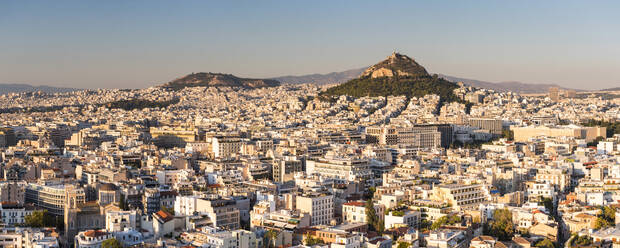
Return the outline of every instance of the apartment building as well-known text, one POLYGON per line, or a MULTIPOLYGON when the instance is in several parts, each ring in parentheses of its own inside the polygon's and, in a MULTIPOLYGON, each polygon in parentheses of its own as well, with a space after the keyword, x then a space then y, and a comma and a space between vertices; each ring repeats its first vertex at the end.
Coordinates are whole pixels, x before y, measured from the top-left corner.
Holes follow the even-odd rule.
POLYGON ((326 225, 330 223, 334 216, 334 197, 332 194, 324 193, 319 193, 314 192, 305 194, 296 197, 296 203, 297 209, 303 212, 310 214, 311 218, 310 225, 326 225))
MULTIPOLYGON (((362 201, 354 201, 348 202, 343 204, 342 209, 342 217, 344 223, 367 223, 366 216, 366 203, 362 201)), ((375 210, 377 216, 383 221, 385 210, 385 206, 381 204, 376 204, 376 202, 373 206, 375 210)))
POLYGON ((175 201, 174 208, 176 215, 183 215, 190 216, 196 214, 207 214, 214 224, 214 227, 222 228, 232 230, 239 227, 240 221, 240 211, 235 200, 229 199, 205 199, 194 196, 177 196, 175 201))
POLYGON ((22 181, 2 181, 0 184, 0 202, 14 202, 22 205, 25 201, 25 194, 26 182, 22 181))
POLYGON ((127 211, 110 211, 106 212, 105 222, 106 230, 112 232, 119 232, 124 230, 127 228, 131 229, 136 230, 139 225, 139 220, 137 211, 133 210, 127 211))
POLYGON ((421 212, 417 211, 411 211, 406 210, 402 211, 391 211, 384 217, 384 221, 385 229, 387 229, 399 227, 418 228, 421 221, 421 212))
POLYGON ((294 173, 303 171, 303 164, 301 160, 299 160, 295 157, 287 157, 289 156, 279 159, 274 159, 272 167, 272 173, 274 182, 284 182, 294 180, 294 173))
POLYGON ((306 161, 306 174, 318 174, 326 178, 339 179, 343 181, 360 182, 365 182, 372 178, 372 171, 370 168, 368 160, 355 157, 345 157, 329 156, 329 155, 324 158, 317 158, 306 161))
MULTIPOLYGON (((369 143, 376 143, 389 146, 398 145, 409 147, 414 147, 420 149, 426 149, 437 148, 442 145, 442 133, 438 131, 440 127, 420 125, 422 126, 410 127, 366 127, 366 141, 369 143)), ((447 134, 451 132, 446 130, 446 135, 444 143, 451 141, 447 134)))
POLYGON ((229 158, 237 155, 240 153, 242 145, 241 139, 237 137, 221 136, 211 137, 212 145, 212 151, 213 155, 217 158, 229 158))
POLYGON ((497 135, 501 135, 502 133, 503 128, 502 124, 502 120, 498 119, 486 118, 469 118, 468 123, 469 126, 475 127, 479 128, 483 130, 487 130, 492 134, 497 135))
POLYGON ((31 203, 38 207, 45 209, 51 214, 58 216, 62 216, 64 213, 65 206, 72 205, 76 205, 79 203, 84 203, 86 198, 84 190, 81 188, 77 188, 72 185, 61 185, 57 184, 55 185, 35 184, 31 183, 26 186, 25 195, 25 199, 26 203, 31 203))
POLYGON ((10 225, 23 224, 26 216, 32 214, 35 210, 33 206, 29 205, 22 205, 12 202, 0 202, 0 211, 2 223, 10 225))
POLYGON ((462 209, 477 208, 480 203, 484 203, 490 201, 490 195, 485 185, 479 184, 471 184, 467 185, 461 184, 442 184, 434 187, 430 199, 450 204, 456 209, 460 210, 462 209))

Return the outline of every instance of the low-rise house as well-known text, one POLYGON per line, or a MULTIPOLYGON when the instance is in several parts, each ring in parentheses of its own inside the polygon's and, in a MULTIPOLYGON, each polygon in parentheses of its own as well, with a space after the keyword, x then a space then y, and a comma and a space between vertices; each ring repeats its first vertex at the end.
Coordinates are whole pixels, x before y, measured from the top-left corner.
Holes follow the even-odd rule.
POLYGON ((438 231, 433 231, 425 238, 426 246, 428 248, 464 248, 469 246, 469 243, 464 232, 463 231, 445 230, 436 230, 438 231))
POLYGON ((175 226, 174 221, 174 216, 164 211, 160 210, 152 215, 153 217, 153 228, 154 236, 159 238, 167 235, 171 235, 174 230, 175 226))
POLYGON ((76 248, 101 248, 101 244, 106 240, 113 238, 112 234, 105 231, 99 230, 89 230, 87 231, 83 231, 78 233, 75 237, 74 243, 76 248))
POLYGON ((385 229, 388 229, 396 227, 403 227, 418 228, 421 221, 421 212, 417 211, 405 210, 399 211, 391 211, 384 217, 385 229))

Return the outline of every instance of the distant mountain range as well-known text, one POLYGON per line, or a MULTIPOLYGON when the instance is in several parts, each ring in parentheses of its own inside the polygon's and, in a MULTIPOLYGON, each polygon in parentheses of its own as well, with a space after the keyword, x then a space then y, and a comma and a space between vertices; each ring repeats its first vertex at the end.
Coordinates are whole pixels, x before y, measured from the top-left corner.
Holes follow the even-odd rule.
MULTIPOLYGON (((546 93, 550 87, 557 87, 561 89, 570 89, 554 84, 535 84, 518 82, 514 81, 510 82, 492 82, 456 77, 442 74, 438 74, 438 76, 452 82, 462 82, 467 85, 480 88, 484 88, 502 92, 510 91, 518 93, 546 93)), ((361 75, 368 68, 359 68, 338 72, 334 72, 326 74, 315 74, 296 76, 286 76, 273 78, 283 83, 294 84, 301 84, 310 83, 319 85, 344 83, 361 75)), ((609 91, 614 89, 605 89, 609 91)), ((580 92, 584 90, 576 90, 580 92)))
POLYGON ((283 83, 294 84, 306 84, 310 83, 319 85, 336 84, 340 84, 359 76, 368 68, 366 66, 365 68, 353 69, 340 72, 334 72, 326 74, 315 74, 296 76, 286 76, 271 78, 279 81, 283 83))
POLYGON ((0 95, 10 93, 33 92, 41 91, 47 93, 69 92, 79 90, 74 88, 55 87, 49 86, 34 86, 26 84, 0 84, 0 95))
POLYGON ((188 87, 197 87, 201 86, 206 87, 231 87, 254 88, 272 87, 281 85, 279 81, 271 79, 260 79, 240 78, 230 74, 216 73, 210 73, 201 72, 199 73, 193 73, 164 84, 161 87, 179 90, 188 87))
POLYGON ((462 82, 467 85, 479 88, 483 88, 490 89, 503 92, 509 91, 519 93, 524 93, 528 94, 537 93, 547 93, 550 87, 557 87, 564 90, 569 90, 584 91, 579 89, 573 89, 562 87, 556 84, 536 84, 524 83, 515 81, 499 82, 496 83, 464 78, 455 77, 441 74, 437 74, 440 76, 450 81, 457 82, 462 82))

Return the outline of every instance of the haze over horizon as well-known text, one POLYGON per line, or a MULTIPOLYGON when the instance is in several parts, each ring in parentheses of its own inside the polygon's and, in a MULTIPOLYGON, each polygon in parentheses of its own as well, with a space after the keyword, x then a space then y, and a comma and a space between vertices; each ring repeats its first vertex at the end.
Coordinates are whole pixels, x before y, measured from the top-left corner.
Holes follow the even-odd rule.
POLYGON ((20 83, 81 88, 141 88, 163 83, 193 72, 222 72, 244 77, 261 78, 341 71, 368 66, 386 57, 394 50, 412 57, 429 71, 458 77, 495 82, 516 81, 531 83, 555 83, 567 88, 596 89, 620 86, 620 32, 615 31, 620 24, 620 2, 612 1, 582 2, 574 1, 465 2, 457 1, 409 2, 401 1, 375 2, 368 1, 350 2, 315 1, 309 2, 263 1, 208 2, 194 1, 175 2, 157 1, 105 1, 101 2, 69 1, 51 2, 43 1, 19 2, 2 2, 0 10, 0 29, 3 35, 0 41, 0 83, 20 83))

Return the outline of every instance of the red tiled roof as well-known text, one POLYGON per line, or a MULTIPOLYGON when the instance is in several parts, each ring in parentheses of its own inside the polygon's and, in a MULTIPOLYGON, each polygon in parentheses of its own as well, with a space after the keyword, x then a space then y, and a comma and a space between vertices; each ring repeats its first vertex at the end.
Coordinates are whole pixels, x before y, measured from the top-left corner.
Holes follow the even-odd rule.
POLYGON ((164 222, 167 222, 172 220, 174 217, 168 213, 164 211, 161 210, 157 212, 154 214, 156 215, 164 222))
POLYGON ((90 237, 98 237, 103 236, 108 234, 107 232, 96 230, 89 230, 84 233, 85 236, 90 237))
POLYGON ((359 206, 357 207, 365 206, 365 203, 363 202, 357 201, 353 201, 351 202, 347 202, 342 205, 353 206, 359 206))

